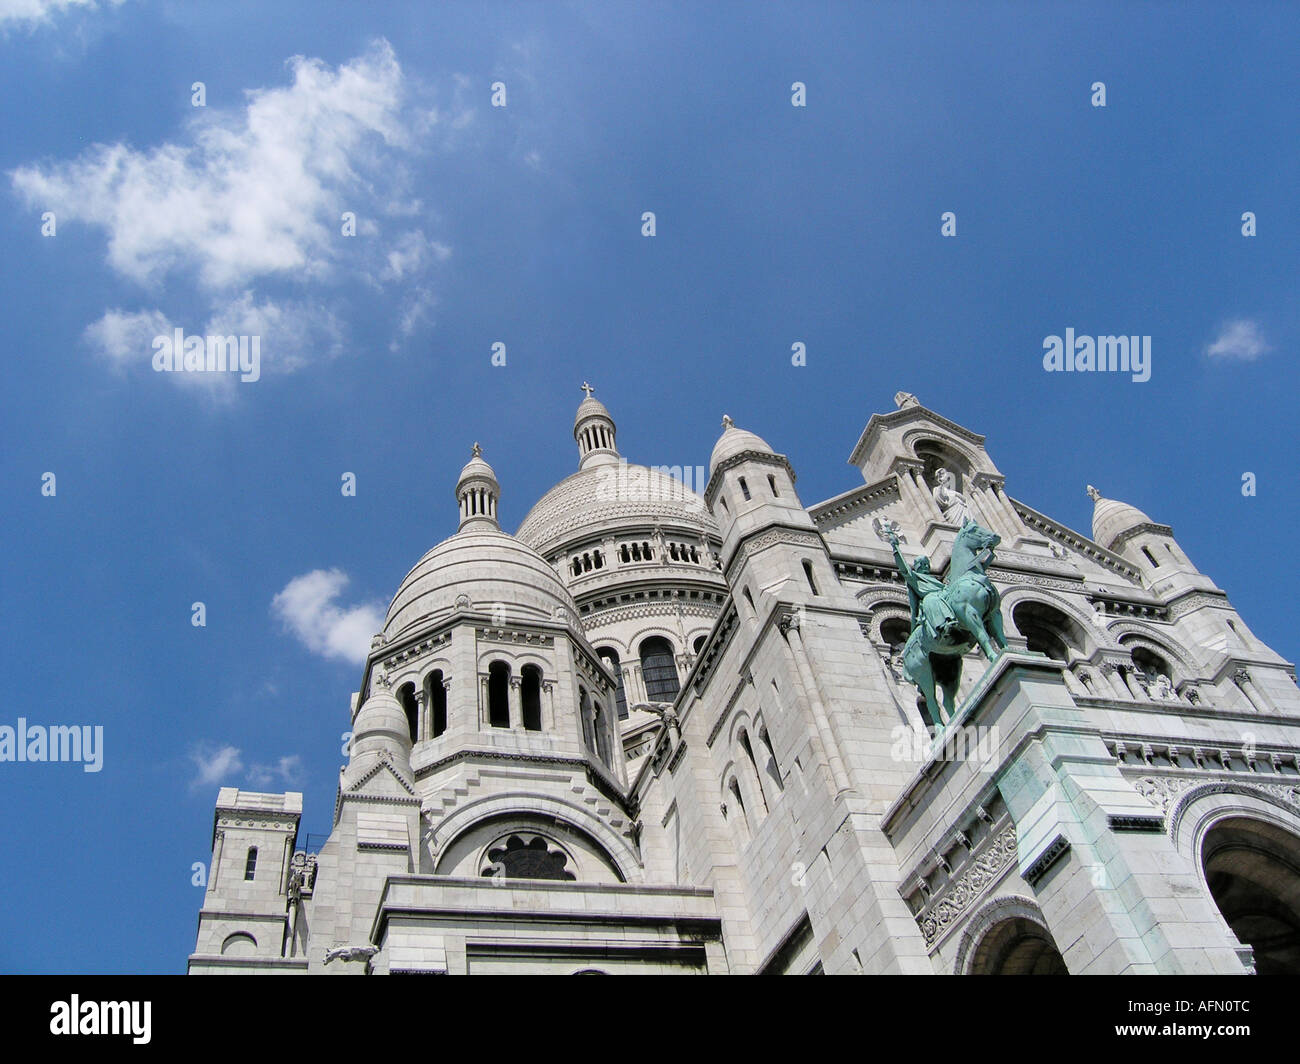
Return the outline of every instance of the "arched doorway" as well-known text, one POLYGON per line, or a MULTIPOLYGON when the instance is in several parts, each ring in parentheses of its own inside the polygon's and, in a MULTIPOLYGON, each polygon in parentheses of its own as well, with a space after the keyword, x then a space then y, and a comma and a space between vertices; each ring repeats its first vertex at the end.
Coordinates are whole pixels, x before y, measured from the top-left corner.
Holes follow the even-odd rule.
POLYGON ((1242 816, 1219 821, 1206 832, 1201 847, 1201 859, 1207 885, 1221 914, 1240 942, 1253 948, 1257 974, 1300 974, 1300 838, 1274 825, 1242 816))
POLYGON ((969 972, 974 975, 1068 975, 1068 970, 1047 928, 1025 917, 1010 917, 992 926, 982 937, 972 956, 969 972))

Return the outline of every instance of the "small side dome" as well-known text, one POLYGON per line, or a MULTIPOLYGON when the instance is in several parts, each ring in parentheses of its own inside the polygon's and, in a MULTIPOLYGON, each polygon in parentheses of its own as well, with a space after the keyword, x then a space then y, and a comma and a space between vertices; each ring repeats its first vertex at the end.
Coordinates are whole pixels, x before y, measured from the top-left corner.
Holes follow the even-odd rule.
POLYGON ((768 454, 774 454, 773 450, 762 438, 751 432, 737 428, 729 416, 723 415, 723 433, 715 445, 710 460, 710 476, 714 473, 720 464, 738 454, 748 451, 757 451, 768 454))
POLYGON ((360 759, 373 760, 374 756, 386 751, 401 764, 408 763, 412 744, 409 725, 405 712, 387 685, 386 677, 376 676, 372 682, 369 696, 358 712, 353 724, 353 735, 351 747, 351 763, 356 764, 360 759))
POLYGON ((1152 519, 1142 511, 1129 504, 1104 497, 1094 486, 1088 484, 1087 493, 1094 501, 1094 511, 1092 521, 1092 537, 1095 542, 1108 549, 1114 549, 1114 544, 1125 533, 1145 525, 1154 525, 1152 519))

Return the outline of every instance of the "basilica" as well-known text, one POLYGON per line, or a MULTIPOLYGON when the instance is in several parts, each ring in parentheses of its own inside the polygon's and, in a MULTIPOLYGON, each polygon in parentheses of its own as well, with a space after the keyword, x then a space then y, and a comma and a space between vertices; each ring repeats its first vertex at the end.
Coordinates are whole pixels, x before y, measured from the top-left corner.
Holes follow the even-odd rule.
POLYGON ((499 481, 477 444, 455 485, 458 529, 422 556, 397 588, 352 700, 329 730, 352 729, 327 840, 313 853, 298 833, 303 796, 222 788, 216 800, 209 879, 188 968, 192 974, 1264 974, 1300 972, 1300 698, 1293 666, 1256 638, 1223 591, 1189 559, 1169 526, 1092 486, 1092 529, 1078 533, 1014 497, 979 436, 900 391, 893 410, 871 416, 848 457, 862 477, 828 500, 805 503, 788 458, 726 417, 702 484, 623 458, 612 413, 586 388, 573 423, 578 469, 541 497, 512 535, 498 523, 499 481), (981 572, 989 639, 946 660, 915 651, 922 633, 940 642, 961 620, 927 593, 951 585, 959 561, 981 572))

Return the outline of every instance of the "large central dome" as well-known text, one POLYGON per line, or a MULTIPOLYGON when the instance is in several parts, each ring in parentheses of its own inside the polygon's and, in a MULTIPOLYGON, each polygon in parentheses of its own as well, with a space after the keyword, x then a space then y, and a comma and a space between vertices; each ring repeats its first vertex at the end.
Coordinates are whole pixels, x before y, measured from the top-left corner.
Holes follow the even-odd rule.
POLYGON ((545 555, 562 542, 579 537, 585 532, 607 529, 620 523, 658 520, 718 536, 717 527, 706 507, 703 498, 674 476, 660 470, 632 463, 620 462, 583 469, 558 483, 537 502, 520 525, 515 537, 545 555))

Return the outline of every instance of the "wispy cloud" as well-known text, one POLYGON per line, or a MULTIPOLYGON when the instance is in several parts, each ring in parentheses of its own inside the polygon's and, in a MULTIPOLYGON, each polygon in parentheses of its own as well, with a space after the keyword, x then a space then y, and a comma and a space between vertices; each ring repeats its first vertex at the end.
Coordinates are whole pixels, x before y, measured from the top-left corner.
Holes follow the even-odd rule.
POLYGON ((359 665, 365 660, 372 636, 382 628, 384 617, 381 606, 373 602, 343 608, 335 603, 350 579, 342 570, 313 570, 294 578, 273 598, 271 612, 308 650, 325 658, 359 665))
POLYGON ((289 87, 253 90, 244 109, 198 108, 184 140, 141 152, 122 142, 96 145, 76 159, 44 167, 27 165, 12 172, 14 188, 29 204, 106 230, 108 261, 115 271, 140 283, 154 285, 169 274, 193 271, 200 286, 210 290, 237 289, 269 274, 321 279, 357 250, 348 244, 375 227, 362 205, 372 200, 366 184, 401 168, 401 151, 411 146, 414 131, 403 111, 404 75, 390 45, 382 41, 334 71, 318 60, 297 56, 288 61, 294 79, 289 87), (359 237, 343 237, 341 215, 350 208, 360 217, 359 237))
MULTIPOLYGON (((350 293, 360 285, 394 292, 394 336, 406 337, 432 306, 435 274, 452 250, 427 234, 420 220, 432 212, 412 195, 411 161, 432 147, 435 127, 451 138, 462 110, 441 118, 411 85, 388 42, 381 40, 338 68, 299 55, 289 60, 290 85, 248 91, 243 106, 198 108, 180 135, 152 148, 138 149, 124 142, 94 145, 75 158, 23 165, 8 173, 15 193, 30 209, 55 212, 61 224, 80 223, 104 231, 106 263, 113 272, 153 294, 150 304, 186 281, 193 285, 209 334, 261 335, 267 370, 292 371, 344 350, 350 293)), ((198 321, 182 321, 174 308, 147 305, 137 310, 109 309, 85 331, 95 353, 119 369, 150 357, 151 328, 169 320, 197 334, 198 321)), ((191 383, 189 374, 168 374, 177 384, 191 383)), ((232 394, 227 380, 207 391, 232 394)))
MULTIPOLYGON (((71 9, 94 10, 101 6, 94 0, 0 0, 0 28, 12 25, 29 28, 54 21, 54 17, 71 9)), ((118 7, 125 0, 107 0, 106 6, 118 7)))
POLYGON ((239 778, 244 768, 239 749, 229 745, 221 745, 206 742, 197 744, 188 754, 196 769, 196 774, 190 781, 191 790, 218 785, 229 784, 239 778))
POLYGON ((190 782, 190 790, 198 790, 218 786, 229 786, 244 783, 254 787, 290 786, 301 782, 304 772, 300 755, 283 756, 271 763, 253 763, 245 766, 240 750, 232 745, 203 741, 192 747, 188 755, 196 770, 190 782))
POLYGON ((1258 323, 1248 319, 1236 319, 1227 322, 1221 327, 1217 336, 1206 348, 1205 353, 1212 359, 1228 361, 1254 361, 1271 350, 1271 346, 1265 341, 1258 323))
POLYGON ((249 783, 260 788, 275 785, 292 785, 300 782, 303 776, 303 770, 300 755, 293 755, 280 758, 272 764, 254 764, 250 766, 247 775, 249 783))

